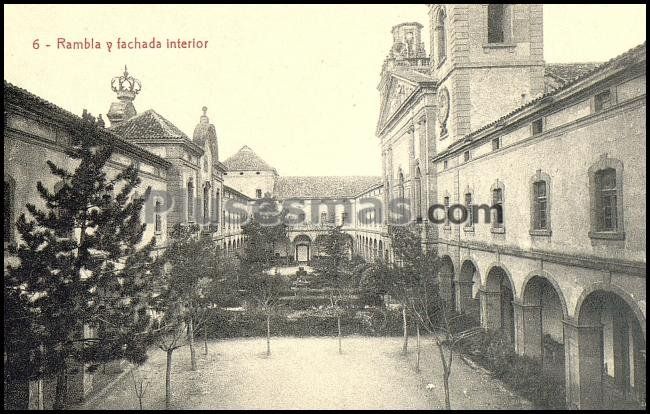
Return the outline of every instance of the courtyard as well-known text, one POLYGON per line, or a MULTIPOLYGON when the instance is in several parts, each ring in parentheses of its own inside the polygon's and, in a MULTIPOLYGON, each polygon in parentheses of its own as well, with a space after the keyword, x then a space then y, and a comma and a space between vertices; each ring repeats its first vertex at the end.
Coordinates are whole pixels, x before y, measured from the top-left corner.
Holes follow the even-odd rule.
MULTIPOLYGON (((265 338, 230 339, 209 342, 207 356, 201 343, 197 343, 198 371, 190 371, 189 349, 186 345, 175 352, 172 373, 172 409, 444 409, 444 390, 442 384, 440 359, 431 338, 422 338, 421 369, 419 373, 415 370, 416 353, 415 338, 410 338, 408 357, 401 354, 402 337, 377 338, 350 336, 343 339, 343 355, 338 354, 336 338, 320 337, 297 338, 293 337, 272 338, 270 357, 265 356, 265 338)), ((450 381, 452 409, 531 409, 531 404, 511 393, 485 372, 474 369, 458 358, 454 358, 450 381)), ((144 376, 150 382, 143 400, 143 409, 164 409, 165 354, 157 349, 151 349, 147 363, 137 369, 137 376, 144 376)), ((138 409, 138 403, 131 375, 126 374, 102 397, 85 405, 86 409, 138 409)))

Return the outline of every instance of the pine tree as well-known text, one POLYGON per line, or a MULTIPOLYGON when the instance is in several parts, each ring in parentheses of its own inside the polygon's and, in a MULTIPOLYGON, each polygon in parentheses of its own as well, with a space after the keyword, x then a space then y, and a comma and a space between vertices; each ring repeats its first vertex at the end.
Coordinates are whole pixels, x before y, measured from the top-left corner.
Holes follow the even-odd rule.
POLYGON ((62 187, 54 192, 38 181, 36 188, 45 205, 42 210, 32 204, 26 205, 31 221, 23 212, 16 223, 21 240, 17 246, 10 247, 9 252, 18 259, 19 265, 9 266, 5 275, 5 296, 21 297, 29 320, 13 320, 14 315, 5 315, 5 326, 18 324, 29 331, 31 360, 38 378, 57 378, 55 408, 64 408, 66 373, 69 367, 127 358, 139 363, 145 359, 148 319, 146 307, 151 275, 148 266, 155 239, 140 248, 145 227, 140 218, 142 207, 149 193, 148 188, 143 197, 134 197, 134 191, 141 184, 136 167, 132 165, 109 178, 106 166, 113 152, 112 146, 104 140, 92 117, 86 115, 74 127, 67 152, 76 168, 72 171, 48 161, 50 172, 62 182, 62 187), (88 338, 88 326, 95 334, 88 338))

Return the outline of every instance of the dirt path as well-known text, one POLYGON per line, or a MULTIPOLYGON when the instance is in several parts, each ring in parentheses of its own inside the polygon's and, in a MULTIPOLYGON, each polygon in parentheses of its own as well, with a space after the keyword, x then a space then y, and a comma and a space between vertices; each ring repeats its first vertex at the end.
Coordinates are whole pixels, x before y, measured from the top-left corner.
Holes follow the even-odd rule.
MULTIPOLYGON (((189 371, 189 350, 186 346, 177 351, 172 375, 173 391, 173 408, 204 409, 417 409, 444 408, 444 395, 439 372, 439 363, 431 342, 425 339, 421 374, 414 371, 414 347, 408 357, 400 356, 401 338, 371 338, 354 336, 343 339, 343 355, 339 355, 335 338, 272 338, 272 357, 266 358, 264 338, 215 341, 210 343, 207 357, 203 355, 203 347, 199 349, 199 369, 195 372, 189 371)), ((457 360, 452 375, 452 408, 497 409, 513 409, 530 408, 528 404, 504 390, 497 382, 457 360)), ((152 381, 143 403, 146 409, 164 409, 164 353, 152 350, 149 362, 139 369, 152 381)), ((92 409, 133 409, 138 407, 130 375, 126 377, 102 399, 87 408, 92 409)))

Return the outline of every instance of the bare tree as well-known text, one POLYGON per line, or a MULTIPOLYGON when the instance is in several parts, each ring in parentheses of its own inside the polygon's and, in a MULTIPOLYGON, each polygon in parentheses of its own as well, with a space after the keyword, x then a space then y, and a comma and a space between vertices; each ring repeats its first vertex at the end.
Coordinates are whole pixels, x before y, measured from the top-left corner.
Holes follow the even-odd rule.
POLYGON ((131 376, 134 388, 134 392, 139 402, 139 406, 140 410, 143 410, 143 400, 148 388, 151 383, 147 377, 142 373, 138 367, 134 367, 131 371, 131 376), (135 374, 138 370, 137 375, 135 374))

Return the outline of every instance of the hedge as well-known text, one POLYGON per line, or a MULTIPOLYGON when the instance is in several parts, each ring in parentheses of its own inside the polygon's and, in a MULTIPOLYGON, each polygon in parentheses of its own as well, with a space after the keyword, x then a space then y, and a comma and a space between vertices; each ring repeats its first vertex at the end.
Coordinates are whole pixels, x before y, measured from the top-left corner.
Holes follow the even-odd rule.
MULTIPOLYGON (((255 337, 266 337, 266 314, 255 311, 247 311, 241 312, 218 309, 210 309, 206 322, 206 326, 208 337, 221 339, 228 338, 255 337)), ((402 336, 402 317, 401 312, 376 307, 361 310, 347 309, 341 319, 341 329, 343 335, 389 336, 402 336)), ((295 317, 299 312, 288 313, 282 312, 271 316, 271 336, 294 336, 298 337, 313 336, 337 336, 337 320, 333 317, 322 317, 311 312, 295 317)), ((415 327, 410 322, 408 328, 410 335, 415 334, 415 327)), ((199 333, 204 334, 201 328, 199 333)))

